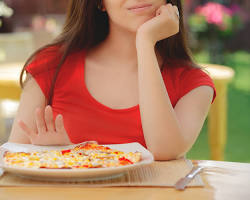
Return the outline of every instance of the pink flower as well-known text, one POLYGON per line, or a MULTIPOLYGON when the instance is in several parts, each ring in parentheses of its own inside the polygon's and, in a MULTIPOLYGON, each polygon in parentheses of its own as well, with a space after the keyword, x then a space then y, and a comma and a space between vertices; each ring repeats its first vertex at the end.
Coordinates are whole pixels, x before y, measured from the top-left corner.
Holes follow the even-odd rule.
POLYGON ((208 23, 217 25, 223 27, 224 27, 223 20, 223 16, 226 15, 232 15, 232 11, 226 7, 218 3, 210 2, 209 2, 203 6, 198 6, 195 11, 198 14, 205 16, 208 23))

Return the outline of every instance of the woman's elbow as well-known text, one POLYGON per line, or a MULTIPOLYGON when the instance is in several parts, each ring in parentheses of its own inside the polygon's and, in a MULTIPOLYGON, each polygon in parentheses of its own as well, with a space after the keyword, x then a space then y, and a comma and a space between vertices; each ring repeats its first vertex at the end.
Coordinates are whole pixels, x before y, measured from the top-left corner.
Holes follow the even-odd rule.
POLYGON ((180 159, 185 157, 186 152, 171 153, 163 152, 152 152, 155 161, 167 161, 180 159))
POLYGON ((184 157, 186 157, 185 156, 189 149, 187 145, 182 145, 184 146, 178 146, 177 148, 167 149, 163 149, 151 150, 152 155, 153 153, 154 159, 154 160, 163 161, 167 161, 180 159, 184 157))

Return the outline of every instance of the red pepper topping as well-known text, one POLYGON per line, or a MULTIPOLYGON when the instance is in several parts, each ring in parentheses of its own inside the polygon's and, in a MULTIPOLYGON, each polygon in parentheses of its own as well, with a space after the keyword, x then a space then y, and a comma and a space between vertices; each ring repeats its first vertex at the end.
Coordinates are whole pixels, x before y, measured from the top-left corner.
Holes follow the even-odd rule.
POLYGON ((72 169, 72 167, 62 167, 59 169, 72 169))
POLYGON ((66 152, 67 153, 71 152, 70 148, 69 150, 62 150, 61 152, 63 156, 66 152))
POLYGON ((124 157, 120 157, 122 158, 119 158, 120 164, 124 165, 129 164, 133 164, 133 162, 128 159, 124 157))
POLYGON ((71 167, 67 167, 55 168, 43 166, 40 166, 40 168, 51 169, 73 169, 71 167))

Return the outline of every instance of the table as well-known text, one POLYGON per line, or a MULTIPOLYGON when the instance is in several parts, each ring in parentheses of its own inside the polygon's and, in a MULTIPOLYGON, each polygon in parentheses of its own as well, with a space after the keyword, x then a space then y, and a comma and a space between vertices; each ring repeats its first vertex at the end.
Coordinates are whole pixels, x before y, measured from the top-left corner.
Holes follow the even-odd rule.
POLYGON ((109 200, 151 200, 161 200, 165 199, 178 200, 183 199, 188 200, 192 200, 196 199, 201 200, 243 200, 249 200, 250 198, 249 182, 250 178, 250 164, 244 163, 237 163, 217 161, 203 161, 197 160, 192 163, 207 167, 201 175, 205 184, 205 188, 188 188, 184 191, 178 191, 173 188, 161 188, 139 187, 125 187, 93 188, 73 187, 69 188, 61 187, 0 187, 0 200, 13 200, 11 199, 26 200, 32 199, 41 200, 56 200, 69 199, 76 200, 74 199, 109 200))
POLYGON ((234 76, 234 70, 226 66, 221 65, 209 64, 199 64, 206 69, 214 82, 217 93, 217 97, 211 107, 208 116, 208 131, 209 139, 211 154, 211 160, 224 160, 224 151, 226 143, 227 133, 227 92, 228 84, 234 76))

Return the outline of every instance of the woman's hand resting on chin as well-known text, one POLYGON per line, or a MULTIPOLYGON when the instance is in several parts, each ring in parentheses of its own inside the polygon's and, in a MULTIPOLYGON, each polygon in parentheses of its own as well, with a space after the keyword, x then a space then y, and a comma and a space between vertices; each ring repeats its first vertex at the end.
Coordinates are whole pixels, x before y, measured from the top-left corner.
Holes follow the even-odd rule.
POLYGON ((163 5, 157 9, 155 17, 147 21, 138 28, 136 38, 136 43, 140 42, 141 40, 146 41, 153 45, 155 45, 157 41, 159 41, 174 35, 178 33, 179 31, 179 18, 177 14, 178 13, 179 13, 177 6, 173 6, 173 5, 169 3, 164 5, 163 5))

